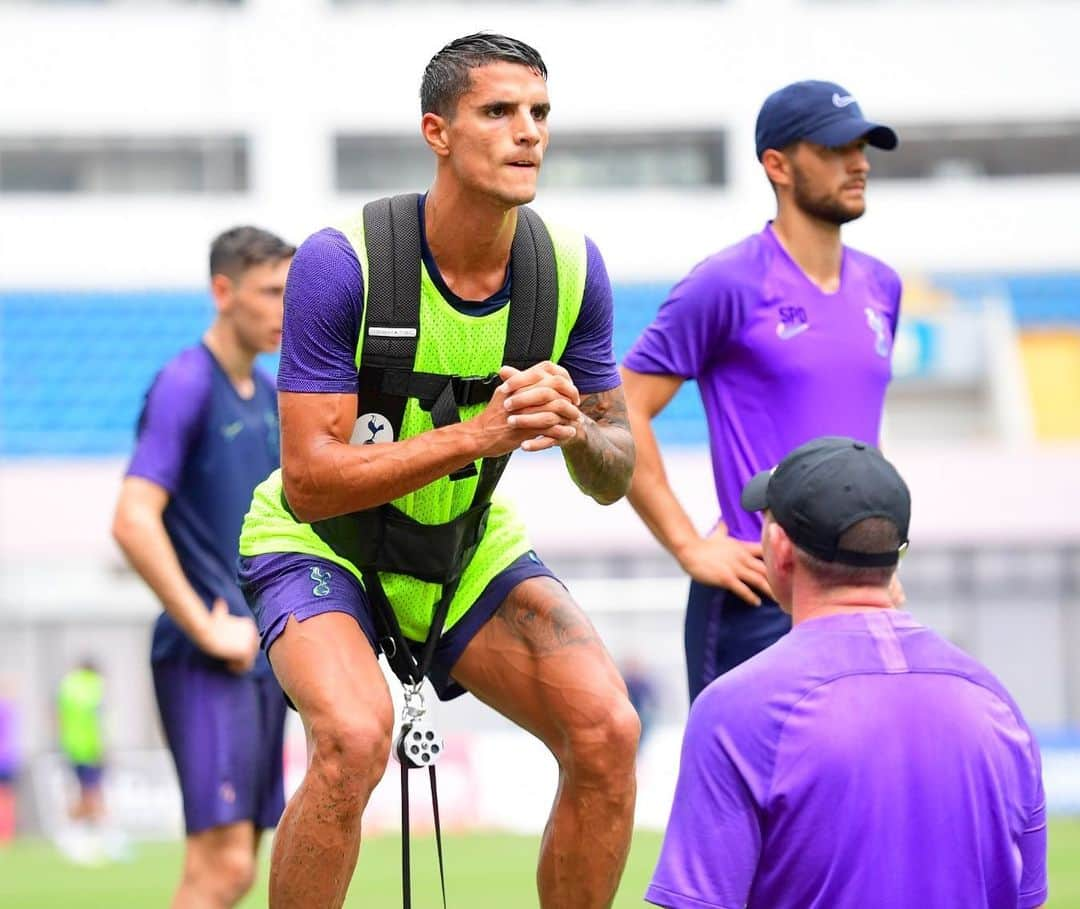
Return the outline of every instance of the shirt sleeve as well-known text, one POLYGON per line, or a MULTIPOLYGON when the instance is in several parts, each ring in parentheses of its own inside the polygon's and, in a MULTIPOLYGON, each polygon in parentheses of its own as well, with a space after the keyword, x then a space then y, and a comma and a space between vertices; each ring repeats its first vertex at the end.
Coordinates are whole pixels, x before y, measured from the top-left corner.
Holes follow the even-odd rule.
POLYGON ((625 357, 624 366, 638 373, 679 376, 684 379, 693 379, 703 374, 721 352, 733 332, 735 304, 735 296, 715 261, 704 260, 673 288, 652 322, 645 330, 625 357))
POLYGON ((142 477, 164 488, 171 496, 176 494, 188 454, 201 432, 202 416, 211 391, 211 377, 209 371, 201 367, 201 358, 182 356, 167 364, 156 377, 147 394, 138 422, 136 444, 126 475, 142 477))
POLYGON ((1042 781, 1041 767, 1037 767, 1037 778, 1036 801, 1019 843, 1022 865, 1019 899, 1019 909, 1033 909, 1045 905, 1048 896, 1047 859, 1047 829, 1045 796, 1042 781))
POLYGON ((683 745, 679 776, 659 860, 645 898, 656 905, 676 909, 742 909, 748 898, 761 850, 761 833, 751 785, 743 778, 717 731, 725 720, 716 714, 716 698, 699 697, 692 707, 683 745))
POLYGON ((287 392, 356 393, 358 388, 355 360, 363 308, 363 277, 360 263, 349 240, 337 230, 325 229, 308 238, 299 248, 291 263, 285 288, 283 336, 277 380, 278 390, 287 392))
POLYGON ((604 261, 598 247, 586 236, 586 276, 582 302, 578 318, 569 335, 566 348, 559 362, 569 373, 579 392, 591 394, 616 388, 621 384, 613 348, 613 293, 604 261))

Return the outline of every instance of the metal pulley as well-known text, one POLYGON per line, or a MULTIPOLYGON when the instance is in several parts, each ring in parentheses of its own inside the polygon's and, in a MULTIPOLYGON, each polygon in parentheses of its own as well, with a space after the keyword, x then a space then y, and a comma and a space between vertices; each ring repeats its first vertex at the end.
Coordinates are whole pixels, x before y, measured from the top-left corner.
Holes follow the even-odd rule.
POLYGON ((402 726, 394 746, 394 753, 398 762, 410 768, 421 768, 433 766, 436 762, 444 749, 444 742, 434 727, 426 718, 426 709, 419 685, 404 687, 405 704, 402 714, 402 726))

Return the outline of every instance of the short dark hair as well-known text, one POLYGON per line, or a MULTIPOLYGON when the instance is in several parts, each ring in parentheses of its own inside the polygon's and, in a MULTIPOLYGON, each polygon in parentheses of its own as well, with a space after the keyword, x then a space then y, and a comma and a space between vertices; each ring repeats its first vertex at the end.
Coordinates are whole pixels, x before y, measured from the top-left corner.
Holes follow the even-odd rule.
MULTIPOLYGON (((888 585, 896 569, 895 565, 880 567, 855 566, 823 560, 796 546, 797 557, 808 571, 825 587, 850 586, 883 587, 888 585)), ((858 522, 840 535, 837 544, 838 548, 857 553, 896 553, 902 541, 896 524, 887 518, 871 517, 858 522)))
POLYGON ((470 69, 500 61, 524 65, 547 80, 547 69, 538 51, 523 42, 500 34, 486 33, 476 33, 453 40, 432 57, 424 71, 420 92, 422 113, 432 113, 448 118, 456 109, 458 101, 470 88, 470 69))
POLYGON ((215 238, 210 247, 209 266, 211 276, 222 273, 235 280, 248 268, 265 263, 275 263, 292 257, 297 249, 268 231, 252 226, 238 226, 225 231, 215 238))

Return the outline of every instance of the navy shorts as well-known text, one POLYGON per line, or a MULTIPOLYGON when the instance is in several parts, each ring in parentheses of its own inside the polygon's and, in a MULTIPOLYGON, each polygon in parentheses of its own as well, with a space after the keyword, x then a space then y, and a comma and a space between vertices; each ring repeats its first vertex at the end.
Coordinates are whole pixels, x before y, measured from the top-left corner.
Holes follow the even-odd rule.
MULTIPOLYGON (((290 615, 300 622, 317 615, 337 611, 350 615, 358 622, 374 651, 378 653, 376 625, 370 604, 362 585, 352 574, 333 563, 313 556, 297 554, 269 554, 251 557, 241 556, 239 562, 240 586, 255 617, 264 650, 268 650, 284 630, 290 615), (328 570, 336 582, 315 596, 312 579, 321 575, 328 570)), ((452 679, 451 671, 470 641, 497 610, 513 588, 530 577, 555 577, 548 567, 530 550, 493 578, 475 602, 450 630, 444 633, 437 643, 428 677, 440 699, 446 701, 465 693, 465 689, 452 679)), ((424 642, 410 641, 410 646, 418 657, 424 642)))
POLYGON ((221 825, 250 820, 258 830, 275 827, 284 809, 283 752, 285 698, 274 676, 267 672, 239 676, 196 659, 176 659, 151 664, 157 700, 165 736, 174 759, 182 793, 187 834, 192 834, 221 825))
POLYGON ((72 766, 81 789, 94 789, 101 787, 104 769, 101 765, 96 765, 77 763, 72 766))
POLYGON ((691 580, 687 605, 684 636, 689 694, 691 703, 711 681, 773 644, 791 629, 791 618, 773 600, 763 597, 761 606, 754 606, 724 588, 710 587, 691 580))

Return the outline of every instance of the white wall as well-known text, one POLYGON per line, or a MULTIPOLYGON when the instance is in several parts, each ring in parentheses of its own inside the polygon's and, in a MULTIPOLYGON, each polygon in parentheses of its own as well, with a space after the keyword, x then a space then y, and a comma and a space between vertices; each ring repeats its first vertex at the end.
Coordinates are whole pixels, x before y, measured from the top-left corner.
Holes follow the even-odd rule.
MULTIPOLYGON (((296 240, 363 202, 332 191, 332 132, 343 129, 412 130, 418 122, 417 84, 426 60, 448 39, 482 27, 514 34, 539 47, 550 67, 554 142, 560 127, 726 124, 731 128, 733 185, 723 191, 654 193, 546 192, 537 203, 544 212, 581 225, 602 245, 615 280, 675 277, 708 252, 758 228, 771 211, 771 197, 752 152, 752 129, 757 109, 767 92, 795 78, 834 78, 857 94, 868 116, 890 122, 1074 118, 1080 115, 1080 69, 1075 64, 1075 36, 1080 33, 1080 5, 1062 2, 853 3, 806 0, 731 0, 717 3, 333 4, 319 0, 251 0, 239 9, 131 4, 93 6, 0 5, 0 131, 5 133, 244 132, 253 135, 253 192, 233 197, 5 197, 0 208, 0 286, 160 286, 201 284, 208 239, 237 220, 261 222, 296 240)), ((851 228, 848 238, 907 270, 991 267, 1079 267, 1080 255, 1071 218, 1080 203, 1080 178, 878 185, 872 188, 870 214, 851 228)))
MULTIPOLYGON (((912 545, 1025 543, 1052 542, 1058 546, 1080 542, 1080 447, 1076 444, 1025 446, 967 444, 947 439, 932 445, 885 445, 913 492, 912 545)), ((82 585, 78 569, 89 560, 104 573, 104 563, 119 564, 121 558, 110 536, 110 526, 125 462, 120 458, 94 461, 0 461, 0 602, 33 611, 66 598, 55 595, 57 585, 82 585), (38 566, 59 552, 65 553, 65 571, 43 584, 38 566)), ((628 558, 655 551, 657 545, 625 501, 603 508, 584 498, 573 485, 558 454, 517 453, 500 485, 500 491, 518 503, 539 551, 563 556, 584 550, 597 555, 623 554, 628 558)), ((666 464, 673 487, 699 529, 707 530, 718 517, 708 453, 703 448, 667 451, 666 464)))

